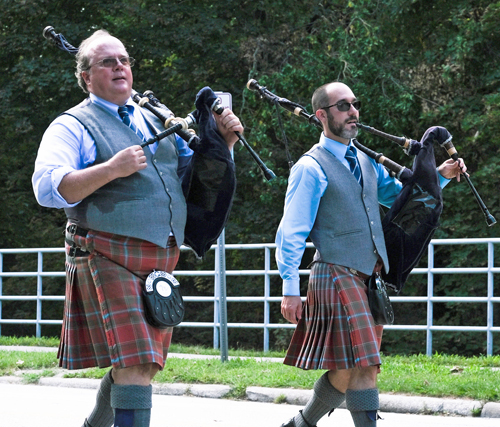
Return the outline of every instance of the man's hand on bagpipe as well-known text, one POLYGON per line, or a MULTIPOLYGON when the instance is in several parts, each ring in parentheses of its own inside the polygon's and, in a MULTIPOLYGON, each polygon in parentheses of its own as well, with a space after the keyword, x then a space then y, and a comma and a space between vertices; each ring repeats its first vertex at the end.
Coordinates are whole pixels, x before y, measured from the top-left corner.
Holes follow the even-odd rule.
POLYGON ((442 164, 438 167, 438 171, 443 177, 447 179, 451 179, 456 178, 459 183, 461 175, 466 173, 467 168, 462 158, 458 158, 457 160, 449 159, 442 164))
MULTIPOLYGON (((463 176, 468 185, 485 217, 486 222, 488 226, 495 225, 497 221, 489 211, 470 179, 465 165, 463 159, 459 158, 457 151, 452 142, 452 136, 448 133, 448 138, 435 140, 442 148, 446 150, 451 159, 440 166, 445 168, 444 172, 447 176, 442 173, 443 176, 450 179, 455 177, 460 181, 459 173, 463 176)), ((399 137, 385 133, 372 127, 358 123, 358 127, 370 133, 387 139, 401 146, 407 154, 414 154, 418 153, 419 147, 418 142, 404 137, 399 137)), ((435 132, 432 127, 425 133, 423 139, 431 131, 435 132)))
POLYGON ((214 116, 219 131, 227 143, 230 150, 231 150, 236 142, 240 139, 236 133, 236 132, 243 133, 243 127, 239 119, 232 111, 228 109, 224 109, 220 115, 216 114, 214 116))

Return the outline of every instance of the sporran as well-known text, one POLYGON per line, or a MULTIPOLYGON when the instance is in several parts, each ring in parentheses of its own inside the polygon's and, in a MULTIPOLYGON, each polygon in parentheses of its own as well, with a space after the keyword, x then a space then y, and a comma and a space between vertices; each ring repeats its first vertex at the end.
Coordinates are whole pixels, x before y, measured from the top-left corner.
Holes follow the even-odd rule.
POLYGON ((368 299, 369 305, 374 321, 376 325, 392 325, 394 321, 394 312, 387 292, 386 285, 378 273, 371 276, 368 280, 368 299))
POLYGON ((146 316, 147 321, 153 326, 161 329, 175 326, 182 322, 185 309, 182 296, 180 293, 180 283, 170 274, 163 271, 154 271, 148 275, 145 284, 145 288, 143 292, 146 316))

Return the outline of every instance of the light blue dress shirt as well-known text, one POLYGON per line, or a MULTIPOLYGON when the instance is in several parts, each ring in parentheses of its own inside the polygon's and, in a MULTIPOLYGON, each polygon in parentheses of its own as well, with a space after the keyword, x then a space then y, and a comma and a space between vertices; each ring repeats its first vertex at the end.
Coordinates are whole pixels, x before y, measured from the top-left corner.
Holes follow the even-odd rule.
MULTIPOLYGON (((79 202, 72 204, 67 203, 57 189, 65 175, 74 171, 84 169, 93 164, 96 157, 96 148, 94 140, 85 127, 75 118, 67 114, 62 114, 53 121, 44 134, 39 148, 32 180, 35 196, 39 204, 46 207, 61 208, 76 206, 79 202)), ((146 140, 154 136, 146 123, 140 108, 130 99, 125 104, 132 107, 132 115, 135 125, 140 129, 146 140)), ((118 106, 90 93, 90 101, 104 108, 114 116, 121 121, 118 111, 118 106)), ((193 153, 184 140, 176 135, 176 140, 179 152, 179 163, 187 163, 193 153)), ((154 154, 158 145, 157 142, 146 147, 154 154)))
MULTIPOLYGON (((283 214, 276 236, 276 258, 278 269, 283 280, 283 295, 290 296, 300 296, 300 289, 299 268, 306 245, 306 241, 314 224, 321 198, 325 192, 328 182, 326 176, 318 163, 311 156, 302 156, 292 169, 290 173, 283 214)), ((379 203, 387 207, 391 206, 402 188, 402 182, 390 176, 386 168, 371 158, 370 160, 377 176, 378 199, 379 203)), ((319 144, 333 154, 350 170, 345 156, 348 146, 337 141, 327 138, 322 133, 319 144)), ((450 181, 438 174, 442 188, 450 181)))

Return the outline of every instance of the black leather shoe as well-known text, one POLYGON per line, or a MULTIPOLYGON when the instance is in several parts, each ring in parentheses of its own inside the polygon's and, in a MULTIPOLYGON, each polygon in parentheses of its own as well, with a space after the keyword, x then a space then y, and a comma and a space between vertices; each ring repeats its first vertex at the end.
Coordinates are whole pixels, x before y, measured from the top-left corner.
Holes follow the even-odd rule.
MULTIPOLYGON (((281 427, 296 427, 296 425, 294 419, 295 418, 293 418, 289 420, 288 423, 282 425, 281 427)), ((300 410, 299 413, 301 414, 304 421, 307 425, 309 427, 318 427, 316 426, 312 426, 305 418, 302 413, 302 410, 300 410)))
POLYGON ((281 427, 296 427, 295 425, 294 418, 292 418, 287 422, 289 423, 283 424, 282 423, 281 427))

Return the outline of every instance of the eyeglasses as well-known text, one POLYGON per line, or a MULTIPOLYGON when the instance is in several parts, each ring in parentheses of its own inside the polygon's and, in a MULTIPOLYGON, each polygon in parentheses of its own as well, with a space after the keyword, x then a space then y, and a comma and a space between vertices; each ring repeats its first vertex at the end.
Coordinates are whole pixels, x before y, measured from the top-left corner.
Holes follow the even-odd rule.
POLYGON ((91 65, 87 68, 87 70, 91 68, 92 66, 99 65, 106 68, 113 68, 117 66, 119 61, 123 66, 133 67, 135 63, 135 59, 131 57, 122 57, 120 58, 105 58, 91 65))
POLYGON ((350 110, 351 106, 352 105, 355 109, 359 111, 361 107, 361 101, 357 100, 351 103, 343 100, 340 101, 334 104, 324 107, 320 108, 325 110, 334 106, 336 106, 338 110, 342 112, 346 112, 350 110))

